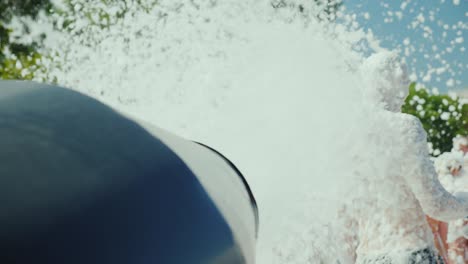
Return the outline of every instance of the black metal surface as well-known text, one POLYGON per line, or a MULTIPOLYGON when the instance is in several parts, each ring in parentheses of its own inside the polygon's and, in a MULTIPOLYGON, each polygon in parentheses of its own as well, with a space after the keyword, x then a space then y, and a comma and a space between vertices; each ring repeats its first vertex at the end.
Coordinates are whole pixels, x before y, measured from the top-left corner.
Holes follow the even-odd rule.
POLYGON ((197 179, 179 157, 160 141, 132 121, 120 115, 110 108, 84 95, 62 88, 26 82, 0 81, 0 263, 73 264, 147 264, 166 263, 170 264, 213 263, 213 259, 223 259, 224 263, 245 263, 241 253, 235 246, 232 231, 197 179))
POLYGON ((211 147, 199 142, 194 142, 200 145, 209 149, 218 155, 234 170, 241 180, 249 196, 252 208, 254 213, 255 219, 255 225, 256 237, 258 237, 259 225, 259 212, 256 200, 252 191, 245 177, 237 167, 225 156, 215 149, 211 147))

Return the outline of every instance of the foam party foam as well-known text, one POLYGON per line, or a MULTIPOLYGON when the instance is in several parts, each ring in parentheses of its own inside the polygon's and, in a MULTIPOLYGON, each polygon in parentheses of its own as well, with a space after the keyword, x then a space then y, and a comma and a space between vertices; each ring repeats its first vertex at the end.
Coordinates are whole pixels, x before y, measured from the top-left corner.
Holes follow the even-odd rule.
MULTIPOLYGON (((364 83, 360 69, 364 56, 353 49, 355 43, 365 41, 366 35, 358 30, 352 30, 345 26, 323 24, 308 16, 300 15, 295 8, 274 9, 269 1, 244 0, 240 1, 156 1, 142 1, 146 6, 127 0, 103 6, 102 1, 85 1, 73 0, 72 5, 77 12, 70 12, 66 18, 73 23, 50 39, 46 45, 52 55, 50 60, 44 62, 48 69, 48 80, 92 96, 120 110, 187 138, 208 144, 229 157, 243 173, 251 185, 260 207, 260 232, 257 251, 257 263, 332 263, 341 245, 333 225, 337 204, 347 199, 339 187, 348 183, 355 168, 370 166, 365 159, 355 159, 357 153, 373 159, 373 169, 380 170, 392 165, 381 152, 392 152, 393 134, 382 127, 374 127, 380 115, 369 110, 373 100, 362 96, 364 83), (107 26, 90 21, 85 13, 105 9, 110 13, 123 14, 120 19, 105 22, 107 26), (372 130, 389 144, 373 147, 368 145, 366 135, 372 130)), ((54 19, 59 27, 66 19, 57 14, 54 19)), ((312 5, 305 5, 301 8, 313 10, 312 5)))

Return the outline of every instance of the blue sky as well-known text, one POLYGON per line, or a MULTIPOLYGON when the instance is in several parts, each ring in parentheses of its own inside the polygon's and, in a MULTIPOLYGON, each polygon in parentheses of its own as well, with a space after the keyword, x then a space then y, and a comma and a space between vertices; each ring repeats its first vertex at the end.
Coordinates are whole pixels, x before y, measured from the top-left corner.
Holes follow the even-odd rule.
POLYGON ((411 73, 417 73, 417 81, 429 88, 438 88, 441 93, 468 87, 468 49, 467 44, 468 40, 468 0, 428 0, 422 1, 412 0, 400 1, 352 0, 344 0, 347 14, 356 14, 356 19, 363 28, 370 29, 381 42, 382 47, 401 50, 406 60, 411 73))

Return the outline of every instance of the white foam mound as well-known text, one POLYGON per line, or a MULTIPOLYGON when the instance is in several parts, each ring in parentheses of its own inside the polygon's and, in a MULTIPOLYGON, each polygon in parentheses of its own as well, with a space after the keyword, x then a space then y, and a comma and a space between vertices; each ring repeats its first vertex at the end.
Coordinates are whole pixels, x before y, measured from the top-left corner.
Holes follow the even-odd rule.
MULTIPOLYGON (((359 33, 349 32, 338 26, 323 30, 324 26, 287 9, 275 11, 268 1, 247 0, 225 1, 182 1, 168 0, 146 10, 130 4, 126 16, 107 29, 92 25, 77 14, 74 30, 64 34, 48 45, 57 55, 49 65, 49 80, 56 78, 59 84, 81 91, 182 136, 205 143, 219 150, 236 164, 250 183, 260 208, 260 235, 258 245, 258 263, 333 263, 342 242, 335 240, 333 225, 336 204, 346 198, 339 194, 339 186, 346 183, 352 169, 363 165, 350 158, 351 154, 364 153, 377 156, 378 164, 384 167, 388 166, 385 159, 378 159, 378 151, 367 145, 365 135, 376 114, 363 115, 366 103, 361 91, 362 77, 358 72, 362 58, 351 49, 351 44, 361 40, 359 33)), ((382 137, 389 137, 382 128, 382 137)), ((91 8, 93 4, 89 3, 84 7, 91 8)))

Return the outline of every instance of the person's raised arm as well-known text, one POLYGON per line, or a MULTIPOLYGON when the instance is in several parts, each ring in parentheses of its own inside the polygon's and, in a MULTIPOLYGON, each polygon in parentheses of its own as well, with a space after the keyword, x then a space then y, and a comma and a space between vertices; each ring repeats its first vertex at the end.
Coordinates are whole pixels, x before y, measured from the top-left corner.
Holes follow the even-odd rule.
POLYGON ((444 221, 448 221, 462 218, 468 215, 468 200, 466 196, 460 195, 455 196, 446 191, 438 180, 437 174, 429 156, 427 148, 426 134, 420 122, 417 118, 408 115, 403 129, 406 140, 406 144, 404 156, 405 162, 405 170, 407 174, 403 176, 409 186, 421 205, 424 212, 433 218, 444 221))

